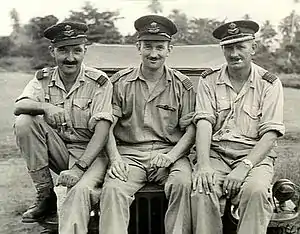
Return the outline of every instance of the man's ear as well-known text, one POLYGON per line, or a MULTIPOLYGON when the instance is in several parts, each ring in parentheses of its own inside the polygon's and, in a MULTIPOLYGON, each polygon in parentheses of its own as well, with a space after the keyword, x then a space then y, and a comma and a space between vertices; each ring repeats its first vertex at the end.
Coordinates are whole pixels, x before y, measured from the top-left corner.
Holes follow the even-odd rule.
POLYGON ((169 43, 168 47, 168 51, 167 56, 168 57, 173 49, 173 45, 169 43))
POLYGON ((51 56, 54 57, 55 57, 54 52, 54 46, 50 45, 48 48, 51 56))
POLYGON ((139 42, 136 42, 136 47, 138 50, 140 55, 141 53, 141 42, 137 41, 139 42))
POLYGON ((169 54, 173 49, 173 45, 171 44, 169 44, 168 48, 169 54))
POLYGON ((254 55, 258 48, 258 44, 254 41, 253 40, 252 47, 252 51, 251 55, 254 55))
POLYGON ((87 51, 87 45, 85 43, 84 48, 84 55, 87 51))

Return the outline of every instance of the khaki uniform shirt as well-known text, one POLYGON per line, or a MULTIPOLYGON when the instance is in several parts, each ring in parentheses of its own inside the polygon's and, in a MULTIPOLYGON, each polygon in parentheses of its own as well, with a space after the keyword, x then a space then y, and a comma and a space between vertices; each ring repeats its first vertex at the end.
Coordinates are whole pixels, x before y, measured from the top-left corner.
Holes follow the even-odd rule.
MULTIPOLYGON (((283 122, 283 89, 280 79, 266 81, 263 77, 267 71, 260 67, 252 63, 251 74, 239 93, 235 92, 230 81, 227 71, 227 65, 223 65, 220 69, 200 80, 198 86, 196 100, 196 113, 194 119, 195 124, 199 119, 206 119, 213 125, 212 148, 219 152, 227 154, 232 159, 228 160, 231 162, 241 156, 247 155, 253 147, 265 133, 271 130, 278 132, 279 135, 283 135, 285 130, 283 122)), ((274 152, 270 152, 270 155, 274 155, 274 152)))
POLYGON ((57 67, 48 70, 44 70, 41 77, 41 71, 37 72, 34 78, 28 83, 23 92, 16 101, 26 98, 28 98, 38 102, 47 102, 60 107, 64 108, 66 120, 70 126, 65 130, 57 132, 66 143, 88 143, 93 135, 94 128, 97 122, 102 119, 112 122, 113 121, 111 100, 112 96, 112 84, 104 72, 82 65, 81 70, 74 85, 69 92, 66 91, 62 82, 59 76, 57 67))
POLYGON ((185 128, 191 123, 194 112, 195 100, 195 94, 190 79, 179 72, 165 66, 165 76, 160 79, 152 93, 149 93, 145 79, 141 73, 140 68, 123 70, 118 73, 112 78, 113 86, 113 114, 119 118, 114 130, 115 137, 119 146, 127 146, 124 148, 118 147, 121 154, 131 154, 133 149, 140 151, 149 151, 164 147, 170 148, 178 142, 185 132, 185 128))

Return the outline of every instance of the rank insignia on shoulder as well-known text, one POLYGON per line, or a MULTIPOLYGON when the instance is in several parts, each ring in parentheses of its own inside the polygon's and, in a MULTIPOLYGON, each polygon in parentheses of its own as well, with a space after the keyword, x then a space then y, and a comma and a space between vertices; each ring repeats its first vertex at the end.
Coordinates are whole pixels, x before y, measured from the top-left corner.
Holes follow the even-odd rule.
POLYGON ((199 75, 203 78, 205 78, 209 75, 214 73, 215 72, 220 70, 220 68, 214 69, 211 68, 207 69, 199 75))
POLYGON ((175 75, 182 83, 185 89, 190 90, 192 87, 193 89, 193 84, 189 78, 190 77, 188 77, 177 70, 173 70, 175 75))
POLYGON ((111 82, 114 83, 118 81, 121 77, 127 74, 128 74, 134 70, 134 68, 128 68, 121 70, 117 72, 111 76, 111 82))
POLYGON ((262 80, 263 79, 272 84, 276 79, 277 79, 279 78, 275 75, 271 73, 267 72, 262 76, 262 80))
POLYGON ((52 70, 50 67, 45 67, 47 68, 44 68, 40 70, 39 69, 36 73, 36 78, 39 80, 43 79, 47 77, 49 77, 50 74, 52 70))
POLYGON ((90 70, 86 69, 85 71, 85 75, 91 79, 95 81, 101 86, 105 84, 107 82, 108 78, 106 74, 107 73, 102 72, 101 70, 93 69, 90 70))

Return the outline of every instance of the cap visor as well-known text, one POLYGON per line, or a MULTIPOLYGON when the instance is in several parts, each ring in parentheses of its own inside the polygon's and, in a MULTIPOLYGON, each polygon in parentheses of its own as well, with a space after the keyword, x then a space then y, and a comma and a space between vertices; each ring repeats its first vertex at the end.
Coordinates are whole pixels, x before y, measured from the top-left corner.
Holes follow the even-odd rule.
POLYGON ((221 46, 225 45, 232 44, 245 41, 252 40, 255 38, 252 36, 246 36, 244 37, 232 38, 232 39, 221 41, 220 44, 221 46))
POLYGON ((54 43, 52 44, 56 47, 58 47, 70 45, 75 45, 84 44, 88 41, 87 40, 84 36, 84 38, 76 38, 61 40, 54 43))
POLYGON ((151 41, 149 40, 158 41, 170 41, 171 39, 165 36, 156 34, 152 34, 150 35, 143 35, 138 38, 139 41, 143 41, 141 40, 147 41, 145 40, 151 41))

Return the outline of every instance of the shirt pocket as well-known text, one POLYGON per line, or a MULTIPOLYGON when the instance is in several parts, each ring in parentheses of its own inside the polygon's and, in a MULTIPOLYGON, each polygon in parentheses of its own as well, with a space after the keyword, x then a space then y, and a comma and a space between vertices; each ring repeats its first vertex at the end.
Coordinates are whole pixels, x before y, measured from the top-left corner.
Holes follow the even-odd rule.
POLYGON ((88 123, 90 119, 91 115, 90 106, 91 106, 92 100, 88 98, 74 98, 72 105, 72 111, 73 123, 75 128, 83 128, 87 129, 88 127, 88 123))
POLYGON ((243 116, 242 128, 242 132, 247 136, 251 138, 257 138, 258 136, 259 124, 261 116, 261 112, 259 108, 259 106, 253 105, 244 105, 243 108, 244 116, 243 116))
POLYGON ((167 128, 167 130, 169 133, 173 133, 178 124, 178 110, 179 108, 171 104, 157 104, 156 106, 161 119, 163 120, 164 124, 167 128))
POLYGON ((217 113, 218 119, 223 120, 224 120, 229 113, 231 108, 231 104, 229 99, 220 99, 219 101, 218 99, 217 106, 217 113))
POLYGON ((60 96, 52 96, 49 98, 50 97, 45 97, 45 102, 49 102, 54 105, 59 107, 64 108, 64 99, 60 96))

